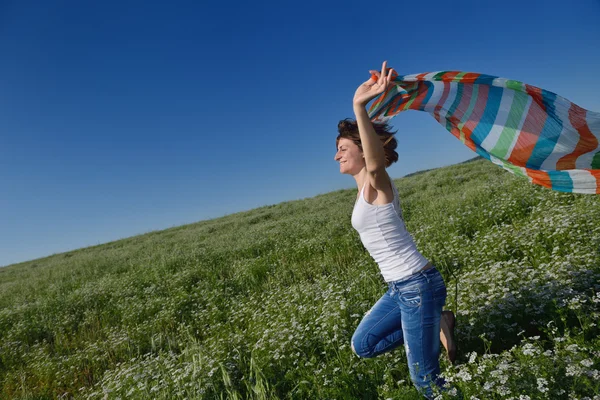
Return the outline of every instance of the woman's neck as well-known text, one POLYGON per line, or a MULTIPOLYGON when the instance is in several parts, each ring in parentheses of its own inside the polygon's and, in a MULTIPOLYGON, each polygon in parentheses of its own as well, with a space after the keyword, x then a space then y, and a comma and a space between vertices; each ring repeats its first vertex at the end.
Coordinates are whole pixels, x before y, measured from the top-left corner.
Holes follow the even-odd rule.
POLYGON ((362 168, 361 171, 354 175, 353 176, 356 182, 358 191, 360 192, 360 190, 364 187, 367 177, 366 168, 362 168))

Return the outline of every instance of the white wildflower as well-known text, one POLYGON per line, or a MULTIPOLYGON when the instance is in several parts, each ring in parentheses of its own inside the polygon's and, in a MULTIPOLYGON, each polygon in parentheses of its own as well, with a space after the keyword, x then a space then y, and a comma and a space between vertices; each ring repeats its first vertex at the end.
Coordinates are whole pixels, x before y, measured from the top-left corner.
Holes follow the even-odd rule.
POLYGON ((568 346, 567 345, 566 350, 570 351, 574 353, 578 351, 579 347, 577 344, 572 344, 568 346))
POLYGON ((524 355, 535 355, 540 352, 538 351, 540 350, 536 349, 534 345, 530 343, 526 343, 523 347, 522 351, 524 355))
POLYGON ((470 355, 468 363, 471 364, 475 362, 477 355, 477 354, 474 350, 470 355))
POLYGON ((568 376, 577 376, 581 375, 582 370, 581 369, 579 366, 575 365, 569 365, 568 367, 567 365, 566 374, 568 376))
POLYGON ((504 396, 505 395, 510 394, 510 389, 509 389, 505 386, 501 386, 497 388, 497 391, 499 394, 504 396))
POLYGON ((456 376, 466 382, 466 381, 470 381, 472 378, 471 374, 468 371, 462 370, 456 376))
POLYGON ((538 390, 543 393, 547 392, 548 390, 547 385, 548 383, 546 379, 542 378, 538 378, 537 381, 538 390))
POLYGON ((586 359, 584 360, 583 360, 579 363, 582 365, 589 368, 590 367, 593 365, 593 361, 590 359, 586 359))

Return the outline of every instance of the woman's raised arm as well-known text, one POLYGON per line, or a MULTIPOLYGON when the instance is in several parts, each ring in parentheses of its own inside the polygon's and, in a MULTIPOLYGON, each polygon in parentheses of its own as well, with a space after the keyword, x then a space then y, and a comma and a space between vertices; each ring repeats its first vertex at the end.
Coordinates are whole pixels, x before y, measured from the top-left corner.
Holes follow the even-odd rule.
POLYGON ((377 72, 373 75, 378 76, 378 80, 372 77, 361 85, 356 90, 353 101, 353 107, 356 118, 366 164, 366 168, 371 186, 377 190, 386 190, 389 186, 389 177, 386 171, 384 147, 373 126, 366 110, 366 106, 368 102, 386 90, 392 80, 393 68, 386 72, 387 62, 383 61, 381 73, 377 72))

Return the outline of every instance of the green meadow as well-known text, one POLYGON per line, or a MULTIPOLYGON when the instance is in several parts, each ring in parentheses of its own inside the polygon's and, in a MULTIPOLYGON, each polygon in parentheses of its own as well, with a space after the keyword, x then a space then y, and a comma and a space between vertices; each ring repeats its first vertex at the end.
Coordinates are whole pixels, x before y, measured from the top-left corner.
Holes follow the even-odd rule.
MULTIPOLYGON (((359 359, 350 349, 350 337, 363 315, 387 289, 377 269, 349 222, 357 190, 353 188, 261 208, 0 268, 0 399, 420 399, 410 380, 403 347, 374 359, 359 359)), ((483 159, 416 174, 396 180, 407 225, 421 252, 441 270, 448 288, 447 308, 456 312, 459 356, 455 367, 440 356, 442 372, 451 387, 439 399, 600 399, 600 200, 600 196, 559 193, 530 184, 483 159)))

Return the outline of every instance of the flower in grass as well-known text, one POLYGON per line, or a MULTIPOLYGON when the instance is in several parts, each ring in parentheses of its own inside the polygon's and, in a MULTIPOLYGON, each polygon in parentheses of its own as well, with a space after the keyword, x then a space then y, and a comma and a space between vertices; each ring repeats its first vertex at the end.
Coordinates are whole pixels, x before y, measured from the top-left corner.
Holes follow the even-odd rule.
POLYGON ((497 391, 499 394, 504 396, 510 394, 510 389, 509 389, 505 386, 501 386, 497 388, 497 391))
POLYGON ((585 300, 581 301, 580 297, 577 296, 569 300, 568 303, 569 308, 573 310, 576 310, 581 308, 581 304, 585 302, 585 300))
POLYGON ((470 354, 468 363, 471 364, 475 362, 477 355, 478 354, 474 351, 470 354))
POLYGON ((538 378, 537 381, 538 390, 543 393, 547 392, 548 390, 547 386, 548 384, 547 380, 543 378, 538 378))
POLYGON ((575 353, 578 351, 579 347, 577 344, 572 344, 566 347, 567 352, 568 351, 575 353))
POLYGON ((466 382, 471 380, 472 378, 471 374, 468 371, 462 370, 456 376, 466 382))
POLYGON ((569 376, 580 376, 582 373, 582 369, 577 365, 568 365, 566 369, 566 375, 569 376))
POLYGON ((584 360, 583 360, 579 363, 582 365, 589 368, 590 367, 593 365, 593 361, 590 359, 586 359, 584 360))
POLYGON ((526 343, 523 347, 523 349, 522 351, 524 355, 533 355, 537 354, 537 350, 534 345, 530 343, 526 343))

